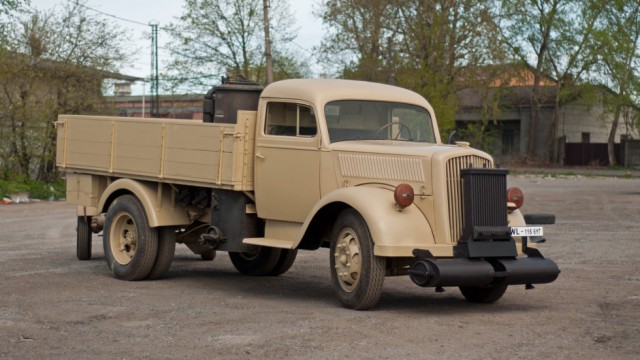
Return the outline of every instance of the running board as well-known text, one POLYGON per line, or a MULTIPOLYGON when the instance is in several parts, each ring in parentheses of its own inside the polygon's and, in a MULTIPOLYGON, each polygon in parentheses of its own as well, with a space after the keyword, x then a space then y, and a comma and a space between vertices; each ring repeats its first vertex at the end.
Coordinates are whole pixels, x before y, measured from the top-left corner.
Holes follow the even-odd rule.
POLYGON ((277 248, 288 249, 293 249, 294 247, 293 241, 284 240, 280 239, 264 238, 243 238, 243 244, 257 245, 261 246, 277 248))

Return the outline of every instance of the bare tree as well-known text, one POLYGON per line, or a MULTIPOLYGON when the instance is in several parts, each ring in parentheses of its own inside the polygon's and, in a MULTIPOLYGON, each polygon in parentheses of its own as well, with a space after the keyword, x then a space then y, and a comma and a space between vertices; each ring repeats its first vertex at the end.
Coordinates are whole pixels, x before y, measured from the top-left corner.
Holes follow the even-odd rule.
MULTIPOLYGON (((265 54, 263 1, 257 0, 229 0, 225 1, 203 0, 185 0, 183 13, 176 22, 163 29, 168 32, 172 40, 168 46, 173 59, 168 66, 168 74, 175 84, 185 84, 198 87, 207 87, 222 75, 238 75, 248 79, 264 82, 266 78, 266 61, 265 54)), ((295 31, 292 31, 293 18, 289 11, 286 0, 270 0, 269 14, 274 68, 276 75, 284 64, 289 67, 284 70, 295 76, 307 71, 303 62, 295 59, 287 44, 295 38, 295 31)))

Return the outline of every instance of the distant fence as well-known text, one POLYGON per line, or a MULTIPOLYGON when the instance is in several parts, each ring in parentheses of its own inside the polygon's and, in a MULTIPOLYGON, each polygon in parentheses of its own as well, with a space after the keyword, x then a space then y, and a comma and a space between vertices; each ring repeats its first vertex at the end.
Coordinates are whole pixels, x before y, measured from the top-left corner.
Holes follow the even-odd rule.
MULTIPOLYGON (((608 145, 605 143, 565 143, 564 161, 564 165, 573 166, 609 166, 608 149, 608 145)), ((621 148, 620 144, 615 144, 614 148, 616 159, 621 159, 621 148)))
POLYGON ((620 163, 627 167, 640 166, 640 140, 624 140, 622 143, 622 155, 620 163))

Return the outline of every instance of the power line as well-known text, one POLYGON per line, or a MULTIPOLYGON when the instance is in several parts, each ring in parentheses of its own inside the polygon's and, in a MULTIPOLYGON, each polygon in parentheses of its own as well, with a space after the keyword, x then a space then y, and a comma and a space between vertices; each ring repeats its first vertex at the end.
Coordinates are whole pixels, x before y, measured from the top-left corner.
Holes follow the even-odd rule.
MULTIPOLYGON (((102 11, 86 5, 81 3, 80 6, 97 13, 123 21, 142 26, 150 26, 150 23, 142 23, 142 22, 125 18, 102 11)), ((294 45, 308 54, 313 55, 312 51, 292 40, 283 40, 286 42, 290 43, 294 45)), ((168 31, 167 27, 158 26, 158 30, 168 31)), ((277 33, 282 36, 282 33, 281 33, 275 29, 270 30, 277 33)))
MULTIPOLYGON (((290 43, 292 44, 309 54, 313 56, 313 52, 292 40, 284 40, 282 41, 290 43)), ((282 33, 274 29, 271 29, 272 31, 277 33, 282 36, 282 33)))
MULTIPOLYGON (((145 23, 135 20, 125 18, 102 11, 83 4, 78 4, 81 6, 91 11, 93 11, 100 14, 123 21, 142 26, 151 26, 151 23, 145 23)), ((168 27, 162 26, 161 27, 158 23, 158 30, 167 31, 169 31, 168 27)))
POLYGON ((150 24, 146 23, 147 24, 138 21, 125 18, 121 17, 108 13, 96 9, 88 6, 85 4, 79 3, 79 5, 91 11, 110 17, 123 21, 138 25, 145 26, 150 26, 150 24))

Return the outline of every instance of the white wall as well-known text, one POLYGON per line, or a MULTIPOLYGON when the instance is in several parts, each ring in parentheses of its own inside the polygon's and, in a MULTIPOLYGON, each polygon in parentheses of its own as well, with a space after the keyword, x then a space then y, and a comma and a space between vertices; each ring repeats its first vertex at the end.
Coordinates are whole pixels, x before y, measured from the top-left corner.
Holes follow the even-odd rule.
MULTIPOLYGON (((607 143, 609 134, 614 115, 610 114, 603 115, 603 109, 602 105, 598 105, 590 107, 579 104, 570 104, 564 106, 560 113, 560 121, 557 136, 566 135, 568 143, 577 143, 582 142, 582 133, 586 132, 590 133, 590 143, 607 143)), ((628 130, 631 136, 635 139, 639 139, 640 137, 637 131, 627 127, 621 118, 617 131, 615 139, 616 144, 620 142, 620 135, 628 134, 628 130)))

